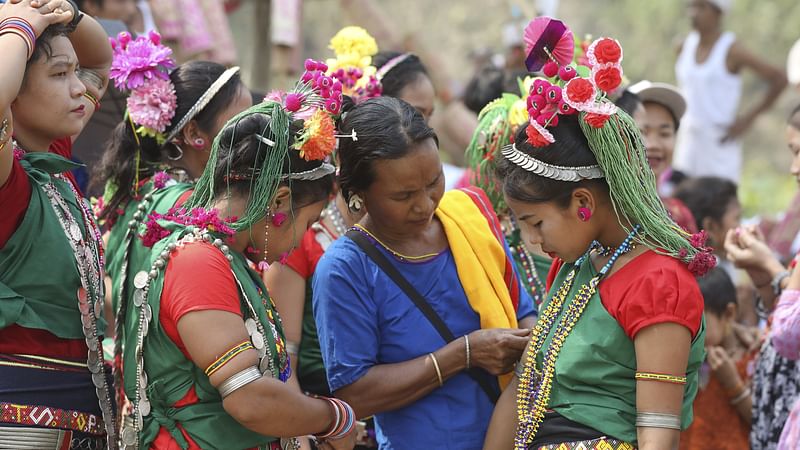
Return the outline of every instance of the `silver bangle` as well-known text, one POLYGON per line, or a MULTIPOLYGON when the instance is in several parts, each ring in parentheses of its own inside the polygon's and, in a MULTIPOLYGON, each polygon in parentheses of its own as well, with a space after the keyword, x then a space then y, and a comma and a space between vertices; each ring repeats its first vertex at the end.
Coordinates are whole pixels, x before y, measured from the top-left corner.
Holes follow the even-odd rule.
POLYGON ((645 427, 681 430, 681 419, 680 415, 646 412, 638 412, 636 418, 635 427, 645 427))
POLYGON ((748 387, 740 394, 734 398, 730 400, 730 405, 735 405, 739 403, 749 397, 752 393, 751 389, 748 387))
POLYGON ((296 342, 287 340, 286 343, 286 349, 287 353, 295 355, 299 355, 300 344, 296 342))
POLYGON ((466 356, 466 369, 470 369, 471 367, 471 363, 470 346, 469 339, 468 335, 464 335, 465 342, 466 356))
POLYGON ((220 384, 218 390, 222 398, 224 399, 232 393, 250 383, 262 377, 261 373, 256 366, 251 366, 235 374, 220 384))

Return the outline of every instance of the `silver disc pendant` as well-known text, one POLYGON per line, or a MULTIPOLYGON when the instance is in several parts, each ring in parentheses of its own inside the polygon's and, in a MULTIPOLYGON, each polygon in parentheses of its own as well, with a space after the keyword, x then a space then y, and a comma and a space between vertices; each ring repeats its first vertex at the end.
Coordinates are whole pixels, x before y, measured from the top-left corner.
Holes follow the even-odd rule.
POLYGON ((74 222, 70 224, 69 229, 70 234, 72 239, 77 242, 81 241, 83 237, 80 228, 77 223, 74 223, 74 222))
POLYGON ((151 410, 151 405, 148 399, 141 399, 139 403, 139 409, 141 412, 142 416, 147 416, 150 414, 151 410))
POLYGON ((253 333, 257 332, 257 325, 254 319, 250 318, 248 318, 245 322, 245 326, 248 333, 248 335, 252 336, 254 334, 253 333))
POLYGON ((149 321, 145 320, 146 321, 143 321, 141 326, 142 334, 143 336, 147 336, 147 335, 149 331, 149 321))
POLYGON ((259 350, 264 348, 265 344, 263 335, 258 331, 256 331, 251 335, 251 339, 254 347, 259 350))
POLYGON ((142 308, 143 313, 146 321, 149 322, 152 320, 152 310, 149 304, 144 304, 142 308))
POLYGON ((133 302, 136 307, 141 307, 144 302, 145 297, 144 290, 142 289, 137 289, 134 293, 133 298, 133 302))
POLYGON ((269 366, 270 362, 268 357, 262 357, 260 361, 259 366, 260 371, 262 374, 266 374, 269 370, 269 366))
POLYGON ((93 373, 92 376, 92 381, 96 388, 102 388, 104 385, 105 380, 104 376, 105 377, 104 373, 93 373))
POLYGON ((104 311, 104 304, 103 299, 98 299, 95 303, 94 308, 94 310, 95 318, 99 320, 104 311))
POLYGON ((147 285, 148 279, 148 273, 145 271, 140 271, 135 275, 134 280, 134 286, 138 289, 142 289, 147 285))
POLYGON ((123 428, 121 434, 121 439, 122 443, 126 446, 133 446, 136 442, 137 435, 136 430, 132 427, 127 426, 123 428))
POLYGON ((100 361, 99 355, 96 349, 91 349, 88 351, 87 364, 88 368, 91 373, 100 373, 102 368, 102 364, 100 361))

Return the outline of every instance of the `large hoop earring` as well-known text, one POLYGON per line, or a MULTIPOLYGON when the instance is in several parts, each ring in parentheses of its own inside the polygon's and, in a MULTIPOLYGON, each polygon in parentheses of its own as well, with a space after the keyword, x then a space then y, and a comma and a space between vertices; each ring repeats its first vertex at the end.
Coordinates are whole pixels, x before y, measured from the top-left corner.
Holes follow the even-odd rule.
POLYGON ((174 143, 172 143, 172 147, 174 147, 177 151, 178 152, 177 156, 173 156, 168 150, 167 155, 166 155, 168 159, 173 161, 177 161, 183 158, 184 154, 184 153, 180 146, 174 143))

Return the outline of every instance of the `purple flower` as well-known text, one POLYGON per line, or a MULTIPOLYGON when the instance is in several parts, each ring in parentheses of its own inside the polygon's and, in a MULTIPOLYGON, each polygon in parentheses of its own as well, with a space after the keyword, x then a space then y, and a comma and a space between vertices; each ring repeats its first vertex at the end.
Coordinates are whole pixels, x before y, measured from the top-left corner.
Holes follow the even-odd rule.
POLYGON ((154 38, 158 34, 153 33, 149 36, 141 36, 131 42, 129 35, 121 33, 116 45, 111 45, 114 49, 114 55, 109 75, 118 89, 131 90, 143 85, 147 81, 155 79, 168 80, 168 71, 176 67, 175 63, 172 58, 172 49, 156 43, 160 43, 160 37, 154 38))
POLYGON ((171 179, 168 173, 164 171, 161 171, 156 173, 153 177, 153 184, 156 189, 162 189, 166 186, 167 182, 171 179))

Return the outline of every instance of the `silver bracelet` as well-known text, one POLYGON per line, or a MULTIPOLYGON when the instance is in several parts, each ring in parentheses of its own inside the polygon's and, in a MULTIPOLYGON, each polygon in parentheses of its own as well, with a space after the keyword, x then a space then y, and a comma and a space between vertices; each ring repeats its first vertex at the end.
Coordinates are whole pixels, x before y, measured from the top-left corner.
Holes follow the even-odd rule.
POLYGON ((681 419, 680 415, 646 412, 638 412, 636 418, 635 427, 645 427, 681 430, 681 419))
POLYGON ((470 369, 471 367, 471 363, 470 346, 469 339, 468 335, 464 335, 466 352, 466 369, 470 369))
POLYGON ((749 397, 752 393, 751 389, 748 387, 740 394, 734 398, 730 400, 730 405, 735 405, 739 403, 749 397))
POLYGON ((232 393, 250 383, 262 377, 261 373, 256 366, 251 366, 235 374, 220 384, 218 390, 222 398, 224 399, 232 393))
POLYGON ((300 344, 296 342, 287 340, 286 343, 286 349, 287 353, 295 355, 299 355, 300 344))

